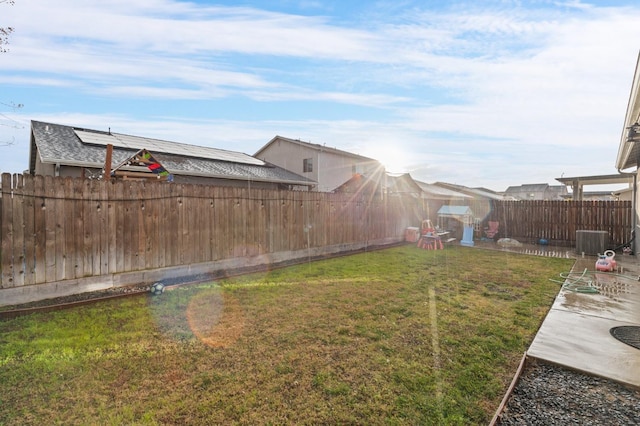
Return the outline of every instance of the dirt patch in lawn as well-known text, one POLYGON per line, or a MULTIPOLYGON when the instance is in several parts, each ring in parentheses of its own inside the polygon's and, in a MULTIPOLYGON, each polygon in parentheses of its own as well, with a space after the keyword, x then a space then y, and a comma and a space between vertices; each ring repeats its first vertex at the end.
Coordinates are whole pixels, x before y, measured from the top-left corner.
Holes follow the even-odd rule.
POLYGON ((193 333, 204 343, 212 347, 228 347, 234 344, 237 339, 242 335, 245 322, 243 311, 237 299, 229 294, 225 294, 219 291, 213 291, 198 295, 191 300, 188 306, 186 313, 189 325, 193 333))

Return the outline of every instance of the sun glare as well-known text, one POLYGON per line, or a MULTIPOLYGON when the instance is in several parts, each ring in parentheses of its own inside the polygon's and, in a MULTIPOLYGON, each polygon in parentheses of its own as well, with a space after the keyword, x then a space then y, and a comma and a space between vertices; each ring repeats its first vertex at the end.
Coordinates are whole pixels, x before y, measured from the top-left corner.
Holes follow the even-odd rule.
POLYGON ((388 147, 381 146, 374 147, 365 155, 380 162, 388 173, 407 173, 410 162, 410 157, 403 151, 401 147, 387 146, 388 147))

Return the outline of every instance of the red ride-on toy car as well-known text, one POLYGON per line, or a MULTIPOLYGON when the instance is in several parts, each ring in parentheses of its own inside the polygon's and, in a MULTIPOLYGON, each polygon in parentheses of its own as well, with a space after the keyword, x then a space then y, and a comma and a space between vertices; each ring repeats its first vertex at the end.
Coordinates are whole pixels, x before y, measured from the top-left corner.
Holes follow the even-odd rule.
POLYGON ((604 252, 604 254, 599 256, 595 264, 596 271, 605 272, 613 272, 617 267, 617 263, 614 258, 615 258, 615 252, 612 250, 608 250, 604 252))

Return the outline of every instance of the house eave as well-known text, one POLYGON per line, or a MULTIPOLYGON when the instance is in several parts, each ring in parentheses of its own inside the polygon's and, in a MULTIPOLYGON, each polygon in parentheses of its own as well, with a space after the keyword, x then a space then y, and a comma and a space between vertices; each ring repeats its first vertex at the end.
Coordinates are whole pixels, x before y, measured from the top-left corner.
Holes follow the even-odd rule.
POLYGON ((618 152, 616 162, 616 168, 620 171, 634 167, 638 168, 638 163, 640 159, 640 138, 629 138, 629 128, 640 121, 640 51, 637 60, 631 89, 627 106, 623 128, 621 134, 618 152))
MULTIPOLYGON (((276 179, 256 178, 245 176, 233 176, 218 174, 195 172, 186 172, 182 170, 166 169, 173 175, 219 179, 243 181, 260 182, 291 185, 302 186, 315 186, 318 182, 310 181, 303 181, 276 179)), ((96 168, 101 168, 105 165, 101 163, 56 159, 49 158, 41 162, 44 164, 49 164, 73 167, 96 168)))

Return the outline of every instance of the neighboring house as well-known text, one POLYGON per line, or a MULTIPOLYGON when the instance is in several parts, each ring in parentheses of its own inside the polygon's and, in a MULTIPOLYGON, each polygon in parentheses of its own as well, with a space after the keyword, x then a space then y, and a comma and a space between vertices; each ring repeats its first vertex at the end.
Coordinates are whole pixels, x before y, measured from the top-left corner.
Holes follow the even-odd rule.
POLYGON ((540 184, 525 184, 518 186, 510 186, 504 193, 504 198, 511 198, 515 200, 562 200, 568 193, 566 185, 556 185, 552 186, 546 183, 542 183, 540 184))
MULTIPOLYGON (((582 193, 582 201, 612 201, 621 200, 620 194, 616 195, 616 192, 612 191, 590 191, 582 193)), ((568 194, 562 198, 565 200, 575 200, 572 194, 568 194)))
POLYGON ((106 160, 107 146, 113 145, 112 161, 110 168, 120 163, 143 149, 151 153, 172 176, 173 182, 274 189, 292 189, 305 190, 313 188, 316 183, 310 179, 243 153, 123 134, 86 129, 57 124, 31 121, 29 173, 33 175, 43 175, 96 178, 102 175, 106 160))
POLYGON ((471 198, 467 204, 472 210, 476 219, 476 226, 480 227, 488 216, 494 207, 493 201, 503 200, 504 196, 486 188, 471 188, 459 185, 441 182, 436 182, 435 185, 467 195, 471 197, 471 198))
POLYGON ((637 190, 639 182, 638 169, 640 165, 640 55, 639 53, 631 87, 631 91, 625 115, 623 127, 617 156, 615 166, 619 172, 631 169, 631 173, 634 173, 634 178, 633 193, 631 197, 634 210, 632 229, 630 230, 635 237, 633 245, 633 252, 638 254, 640 246, 640 238, 638 226, 639 220, 639 199, 637 190))
POLYGON ((258 158, 308 178, 318 183, 316 191, 327 192, 332 191, 350 179, 356 174, 368 176, 375 175, 385 168, 376 160, 334 148, 279 136, 275 137, 255 153, 253 157, 258 158))
POLYGON ((386 189, 385 180, 386 182, 386 173, 377 172, 370 175, 366 175, 358 173, 354 174, 352 177, 342 184, 335 188, 332 192, 339 193, 360 194, 378 196, 383 199, 386 189))
POLYGON ((472 188, 461 185, 454 184, 442 182, 437 182, 433 184, 438 186, 458 192, 469 195, 474 198, 482 199, 495 200, 503 200, 503 195, 491 190, 484 188, 472 188))
POLYGON ((614 200, 619 201, 632 201, 633 195, 634 193, 633 188, 626 188, 621 190, 613 191, 612 193, 614 200))
POLYGON ((413 179, 409 173, 394 174, 392 173, 386 173, 386 183, 387 193, 392 195, 395 194, 408 194, 417 198, 423 198, 424 193, 421 186, 413 179))
POLYGON ((472 196, 447 188, 434 184, 430 184, 418 181, 416 182, 422 190, 422 197, 427 217, 424 219, 430 219, 433 223, 437 223, 437 212, 444 206, 456 205, 457 206, 468 206, 473 200, 472 196))

